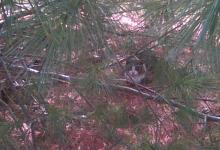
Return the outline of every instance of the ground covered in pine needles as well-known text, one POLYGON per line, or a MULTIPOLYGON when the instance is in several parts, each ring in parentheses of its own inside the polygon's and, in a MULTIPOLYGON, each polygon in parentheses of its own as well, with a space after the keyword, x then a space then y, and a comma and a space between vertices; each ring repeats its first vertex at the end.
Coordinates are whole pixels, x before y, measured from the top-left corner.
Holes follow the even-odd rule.
MULTIPOLYGON (((77 85, 58 81, 51 85, 45 94, 45 98, 49 105, 49 116, 47 121, 39 121, 34 130, 34 134, 30 131, 31 127, 24 122, 22 128, 14 128, 11 135, 13 138, 22 149, 34 141, 34 145, 43 149, 56 150, 60 149, 71 150, 119 150, 157 148, 166 149, 176 141, 184 139, 183 141, 188 144, 191 149, 195 149, 192 142, 194 137, 200 142, 204 144, 217 140, 208 138, 208 134, 216 131, 210 130, 218 125, 214 122, 207 122, 204 124, 203 120, 195 120, 195 118, 187 116, 178 109, 167 104, 163 104, 143 96, 137 93, 133 93, 126 90, 116 89, 105 92, 93 92, 83 93, 77 85), (25 141, 20 140, 21 133, 19 130, 25 131, 25 141), (180 114, 176 115, 177 111, 180 114)), ((137 24, 138 21, 133 22, 124 16, 120 18, 122 22, 129 31, 124 31, 123 36, 115 36, 109 35, 109 44, 115 51, 117 58, 123 58, 132 52, 143 47, 147 42, 150 47, 150 42, 155 40, 150 37, 144 37, 138 34, 143 31, 137 24), (133 36, 133 43, 126 43, 131 35, 133 36), (132 28, 132 34, 130 31, 132 28)), ((201 112, 205 110, 212 110, 211 114, 218 114, 220 107, 214 103, 213 99, 219 96, 215 93, 205 91, 200 94, 200 99, 197 103, 197 110, 201 112)), ((82 65, 82 67, 77 69, 71 65, 62 69, 62 73, 69 76, 83 75, 87 66, 77 60, 73 60, 73 64, 82 65)), ((139 88, 142 91, 148 91, 162 93, 166 87, 158 87, 156 83, 157 79, 152 72, 150 76, 151 82, 142 84, 139 88)), ((124 78, 119 66, 104 70, 105 75, 114 74, 115 77, 122 79, 124 78)), ((29 115, 33 117, 39 115, 43 110, 35 103, 31 103, 29 108, 29 115)), ((185 64, 189 60, 192 53, 190 49, 186 49, 178 61, 180 66, 185 64)), ((8 109, 0 109, 0 115, 1 119, 6 120, 10 124, 13 119, 8 109)), ((154 48, 155 56, 162 58, 166 52, 161 45, 154 48)), ((16 110, 15 114, 20 117, 20 110, 15 103, 8 101, 8 105, 16 110)), ((125 82, 122 84, 129 88, 138 88, 133 84, 125 82)), ((5 80, 5 72, 1 69, 0 76, 0 81, 5 80)), ((218 139, 218 135, 212 137, 218 139)), ((156 44, 153 41, 152 45, 156 44)))

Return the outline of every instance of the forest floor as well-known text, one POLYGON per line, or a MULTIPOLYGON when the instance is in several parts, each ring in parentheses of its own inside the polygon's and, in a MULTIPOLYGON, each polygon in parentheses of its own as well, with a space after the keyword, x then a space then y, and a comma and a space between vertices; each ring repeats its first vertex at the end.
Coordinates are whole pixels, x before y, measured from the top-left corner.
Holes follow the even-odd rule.
MULTIPOLYGON (((65 130, 69 142, 62 147, 56 139, 50 140, 44 140, 42 144, 45 149, 54 150, 62 148, 66 150, 105 150, 109 149, 116 150, 126 150, 128 149, 127 145, 121 144, 124 140, 132 145, 138 144, 139 140, 144 140, 145 136, 153 143, 157 142, 163 145, 171 143, 174 139, 179 138, 183 135, 186 135, 187 127, 180 126, 173 115, 177 109, 164 104, 157 103, 151 100, 146 99, 140 96, 124 91, 114 91, 114 95, 107 95, 88 97, 81 97, 78 90, 77 92, 72 84, 57 82, 54 86, 50 87, 46 99, 50 105, 54 106, 57 108, 61 108, 75 115, 76 117, 74 121, 66 125, 65 130), (129 120, 126 125, 122 126, 119 125, 115 127, 116 134, 118 139, 114 139, 114 135, 112 140, 108 135, 111 129, 105 126, 101 126, 99 120, 93 115, 94 111, 88 103, 89 100, 90 104, 99 102, 106 104, 118 109, 122 106, 128 116, 129 120), (151 111, 150 116, 146 115, 150 112, 145 112, 146 108, 151 111), (147 120, 140 121, 139 115, 147 120), (132 123, 138 120, 138 124, 132 123), (142 132, 139 132, 140 128, 142 132)), ((134 34, 133 39, 134 41, 133 48, 130 44, 129 48, 120 43, 126 43, 130 35, 128 30, 128 36, 115 37, 113 36, 109 38, 109 44, 111 44, 112 48, 116 50, 119 57, 123 57, 129 51, 134 51, 141 48, 147 43, 154 39, 150 37, 145 37, 134 34)), ((220 112, 220 106, 212 104, 212 102, 200 101, 197 109, 201 111, 205 109, 211 110, 215 113, 220 112)), ((199 135, 205 138, 204 125, 199 122, 196 124, 192 125, 193 131, 192 135, 197 136, 199 135)), ((121 17, 128 29, 132 29, 132 32, 136 32, 137 21, 131 23, 127 17, 121 17), (130 22, 131 26, 129 27, 130 22)), ((191 50, 186 49, 179 60, 180 65, 188 61, 191 54, 191 50)), ((167 52, 162 47, 158 47, 153 50, 160 58, 167 52)), ((75 76, 76 72, 72 67, 64 68, 64 74, 71 76, 75 76)), ((157 91, 162 90, 154 85, 154 75, 152 75, 152 83, 142 85, 157 91)), ((218 96, 214 93, 204 92, 200 97, 207 98, 214 98, 218 96)), ((208 126, 211 127, 215 126, 215 123, 210 122, 208 126)), ((1 109, 1 116, 5 116, 5 111, 1 109)), ((5 78, 5 74, 0 75, 0 80, 5 78)), ((113 114, 111 120, 117 120, 113 114)), ((121 74, 117 76, 123 78, 121 74)), ((128 84, 127 84, 127 86, 133 86, 128 84)))

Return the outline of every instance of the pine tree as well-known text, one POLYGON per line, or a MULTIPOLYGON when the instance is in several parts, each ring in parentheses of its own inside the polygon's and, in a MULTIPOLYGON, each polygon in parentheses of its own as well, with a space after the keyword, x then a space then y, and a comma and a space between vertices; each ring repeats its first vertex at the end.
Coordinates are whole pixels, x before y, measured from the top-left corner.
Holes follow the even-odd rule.
MULTIPOLYGON (((76 149, 68 134, 67 127, 86 126, 93 126, 107 142, 106 149, 118 149, 122 147, 126 149, 218 149, 219 142, 218 125, 220 118, 218 114, 219 72, 219 16, 220 0, 189 0, 166 0, 118 1, 108 0, 67 0, 63 1, 57 0, 1 0, 0 7, 1 14, 0 29, 1 96, 0 101, 1 106, 0 133, 0 145, 5 149, 46 149, 48 143, 58 143, 60 149, 70 148, 76 149), (137 59, 145 69, 146 81, 137 83, 132 79, 131 74, 124 77, 128 61, 134 58, 137 59), (72 99, 76 101, 79 97, 86 106, 65 104, 68 96, 64 100, 50 92, 57 87, 57 91, 68 90, 63 88, 61 84, 65 85, 74 95, 72 99), (130 137, 119 136, 119 129, 129 129, 130 137), (143 106, 136 108, 130 108, 128 104, 132 98, 131 103, 137 102, 143 106), (56 102, 52 104, 54 99, 60 99, 60 104, 56 102), (135 140, 130 140, 131 134, 135 135, 135 140), (192 130, 199 129, 198 133, 192 130), (211 122, 216 122, 215 126, 211 122)), ((88 144, 89 148, 84 143, 84 149, 93 149, 98 148, 88 144)), ((137 73, 134 67, 131 67, 133 72, 137 73)), ((74 137, 75 141, 79 140, 74 137)))

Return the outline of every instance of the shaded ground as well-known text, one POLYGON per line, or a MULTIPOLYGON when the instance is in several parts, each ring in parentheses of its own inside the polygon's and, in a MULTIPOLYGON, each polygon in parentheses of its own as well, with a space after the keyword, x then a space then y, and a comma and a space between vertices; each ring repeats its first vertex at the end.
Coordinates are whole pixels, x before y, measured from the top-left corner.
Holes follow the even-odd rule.
MULTIPOLYGON (((116 91, 111 95, 101 95, 85 97, 81 97, 81 91, 76 91, 74 85, 57 82, 48 91, 46 98, 50 105, 63 109, 69 113, 74 114, 71 122, 66 123, 63 131, 67 136, 64 146, 56 139, 51 138, 42 131, 44 130, 37 130, 36 136, 43 148, 53 150, 60 149, 92 150, 97 149, 102 150, 106 149, 119 150, 126 150, 133 146, 146 142, 147 138, 151 143, 159 143, 164 146, 179 138, 182 136, 187 136, 187 126, 180 125, 177 118, 175 118, 175 113, 177 109, 164 104, 156 103, 152 101, 125 91, 116 91), (96 106, 97 110, 92 108, 91 104, 99 104, 96 106), (128 145, 123 143, 130 143, 128 145)), ((121 58, 139 49, 154 39, 151 37, 147 37, 133 34, 131 42, 129 38, 130 34, 129 31, 120 36, 110 36, 108 41, 112 48, 116 50, 117 57, 121 58)), ((208 125, 204 125, 203 120, 199 120, 192 125, 192 136, 201 136, 201 140, 210 140, 207 136, 204 126, 208 129, 215 127, 217 125, 212 122, 208 122, 208 125)), ((215 114, 220 111, 220 107, 212 102, 201 101, 203 102, 198 103, 198 110, 203 111, 204 109, 210 113, 215 114)), ((127 29, 132 29, 140 34, 143 29, 137 26, 137 18, 133 18, 134 22, 131 22, 132 19, 122 15, 121 19, 127 29), (131 27, 129 27, 129 23, 131 23, 131 27)), ((182 65, 189 61, 192 54, 190 49, 186 49, 179 60, 179 64, 182 65)), ((61 70, 66 74, 72 76, 80 75, 84 70, 77 70, 70 66, 61 70)), ((156 55, 162 57, 167 51, 161 46, 154 49, 156 55)), ((200 97, 213 99, 218 96, 214 93, 210 93, 206 91, 200 97)), ((13 120, 9 116, 8 111, 2 110, 1 113, 2 118, 5 118, 9 121, 13 120)), ((112 71, 118 78, 123 78, 122 73, 116 69, 112 71)), ((152 83, 143 86, 151 87, 156 86, 152 83)), ((5 75, 4 72, 0 77, 0 79, 4 79, 5 75)), ((14 138, 19 133, 18 131, 14 131, 14 138)), ((125 84, 129 87, 134 85, 125 84)), ((152 75, 152 79, 155 80, 154 75, 152 75)), ((36 112, 32 112, 33 116, 36 112)), ((195 118, 189 118, 193 120, 195 118)), ((28 127, 26 129, 28 133, 28 127)))

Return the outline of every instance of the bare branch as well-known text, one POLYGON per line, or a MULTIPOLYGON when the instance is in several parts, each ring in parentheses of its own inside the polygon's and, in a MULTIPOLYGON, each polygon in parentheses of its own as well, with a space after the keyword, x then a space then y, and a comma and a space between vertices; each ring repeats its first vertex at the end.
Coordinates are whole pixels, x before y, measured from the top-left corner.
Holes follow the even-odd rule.
MULTIPOLYGON (((133 93, 144 97, 146 101, 147 100, 152 100, 158 103, 162 103, 170 105, 170 106, 185 110, 187 110, 197 116, 203 119, 207 118, 208 121, 213 121, 220 122, 220 116, 216 115, 211 115, 200 112, 183 104, 180 103, 173 99, 167 99, 161 95, 157 92, 151 89, 147 88, 151 94, 139 90, 134 88, 120 85, 112 84, 110 86, 117 89, 122 90, 124 90, 128 92, 132 92, 133 93)), ((83 78, 79 78, 68 76, 69 75, 60 74, 52 72, 43 72, 46 74, 51 75, 52 78, 56 80, 67 83, 72 83, 73 81, 77 81, 85 79, 83 78)), ((27 68, 26 67, 27 71, 38 74, 40 73, 39 71, 31 68, 27 68)), ((14 66, 16 65, 12 66, 15 67, 25 69, 24 67, 20 66, 14 66)), ((104 83, 99 83, 104 85, 106 84, 104 83)))

